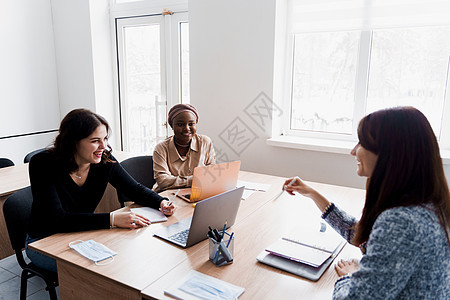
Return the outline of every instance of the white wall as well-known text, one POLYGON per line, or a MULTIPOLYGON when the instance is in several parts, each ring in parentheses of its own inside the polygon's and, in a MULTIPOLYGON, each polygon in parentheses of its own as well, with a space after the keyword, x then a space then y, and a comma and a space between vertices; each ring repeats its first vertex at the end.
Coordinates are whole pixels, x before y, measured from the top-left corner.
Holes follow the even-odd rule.
POLYGON ((95 94, 95 111, 105 117, 114 129, 114 137, 119 138, 118 118, 119 117, 118 106, 119 108, 118 99, 114 99, 114 90, 113 65, 117 60, 113 57, 112 46, 112 27, 110 23, 109 4, 109 0, 90 0, 90 18, 92 43, 93 71, 95 94))
POLYGON ((30 152, 40 148, 44 148, 51 145, 56 135, 56 132, 51 132, 49 133, 41 134, 26 136, 4 139, 0 139, 0 157, 5 157, 10 159, 17 165, 22 164, 25 156, 30 152))
POLYGON ((22 162, 24 156, 30 151, 47 146, 52 141, 54 134, 34 134, 16 138, 10 136, 27 134, 51 130, 58 128, 60 118, 58 97, 57 78, 51 9, 50 0, 16 0, 12 1, 0 1, 0 34, 1 38, 0 55, 0 89, 1 93, 0 126, 0 157, 8 157, 18 164, 22 162))
POLYGON ((110 123, 113 133, 110 143, 117 149, 119 130, 116 120, 117 106, 114 102, 113 71, 113 60, 111 48, 111 28, 109 14, 109 0, 30 0, 0 1, 0 31, 2 39, 0 50, 0 88, 2 92, 0 116, 0 157, 8 157, 18 164, 22 162, 25 155, 30 151, 50 145, 55 137, 56 132, 28 135, 26 134, 57 129, 61 118, 72 109, 83 107, 97 112, 105 117, 110 123), (18 137, 11 137, 17 135, 27 135, 18 137))
POLYGON ((93 110, 95 109, 94 90, 94 83, 90 23, 89 4, 89 0, 81 0, 77 1, 69 0, 52 0, 53 17, 55 41, 57 67, 58 73, 59 98, 62 117, 72 109, 81 107, 93 110))
POLYGON ((119 128, 116 116, 118 106, 114 99, 113 72, 113 64, 110 21, 109 14, 109 0, 52 0, 53 16, 58 77, 59 97, 62 117, 74 108, 87 108, 100 114, 108 120, 113 131, 110 142, 114 148, 118 148, 119 134, 119 128))

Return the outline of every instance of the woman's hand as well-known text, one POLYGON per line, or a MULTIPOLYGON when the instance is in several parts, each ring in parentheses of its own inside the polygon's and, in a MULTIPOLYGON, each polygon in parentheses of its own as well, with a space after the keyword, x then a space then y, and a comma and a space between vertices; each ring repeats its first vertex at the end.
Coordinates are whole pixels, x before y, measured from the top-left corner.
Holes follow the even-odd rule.
POLYGON ((338 275, 339 276, 343 276, 347 274, 349 274, 349 275, 359 270, 359 264, 358 260, 354 259, 346 261, 347 260, 341 260, 336 263, 338 264, 335 264, 335 269, 338 275))
POLYGON ((170 202, 166 200, 162 200, 160 204, 160 210, 167 216, 172 216, 176 208, 172 201, 170 202))
POLYGON ((136 214, 132 212, 115 212, 114 215, 114 223, 110 225, 112 225, 117 227, 126 228, 139 228, 148 226, 152 223, 148 219, 140 215, 136 214))
POLYGON ((302 181, 299 177, 295 177, 287 180, 285 182, 283 186, 283 189, 287 191, 289 194, 294 195, 294 192, 297 192, 302 195, 307 197, 311 197, 312 193, 316 190, 313 189, 302 181))
POLYGON ((294 177, 286 180, 282 188, 291 195, 295 195, 294 191, 304 196, 312 199, 315 203, 318 208, 323 212, 330 203, 329 201, 313 188, 306 184, 298 177, 294 177))

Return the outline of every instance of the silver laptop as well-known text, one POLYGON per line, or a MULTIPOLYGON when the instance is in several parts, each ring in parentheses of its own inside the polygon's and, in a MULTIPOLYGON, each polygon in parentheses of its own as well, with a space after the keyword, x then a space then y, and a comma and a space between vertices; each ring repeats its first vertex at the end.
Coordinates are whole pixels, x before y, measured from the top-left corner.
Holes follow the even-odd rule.
POLYGON ((223 229, 225 223, 227 223, 227 228, 234 224, 244 189, 244 187, 240 187, 200 201, 195 205, 194 213, 192 217, 160 229, 154 235, 161 238, 185 248, 189 247, 207 238, 207 234, 209 227, 219 230, 223 229))

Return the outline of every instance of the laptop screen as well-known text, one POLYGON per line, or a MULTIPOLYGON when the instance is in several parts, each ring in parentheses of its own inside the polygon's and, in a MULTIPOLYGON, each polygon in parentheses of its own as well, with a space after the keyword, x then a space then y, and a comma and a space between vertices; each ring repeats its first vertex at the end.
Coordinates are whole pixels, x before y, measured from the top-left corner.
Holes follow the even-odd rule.
POLYGON ((190 199, 191 202, 202 200, 235 188, 237 183, 240 167, 240 161, 234 161, 225 163, 196 167, 194 170, 190 199))

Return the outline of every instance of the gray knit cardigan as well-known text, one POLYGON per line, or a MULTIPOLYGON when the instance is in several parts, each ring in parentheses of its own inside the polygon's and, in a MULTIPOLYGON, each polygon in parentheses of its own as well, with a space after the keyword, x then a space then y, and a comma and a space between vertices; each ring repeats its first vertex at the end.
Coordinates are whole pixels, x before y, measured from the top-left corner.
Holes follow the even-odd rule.
MULTIPOLYGON (((342 277, 336 283, 332 299, 450 299, 450 247, 443 229, 438 220, 437 216, 429 208, 417 206, 390 208, 380 214, 374 224, 366 246, 366 251, 360 262, 360 269, 349 277, 342 277)), ((345 238, 349 241, 353 238, 354 232, 351 228, 357 220, 333 205, 322 217, 345 238)))

